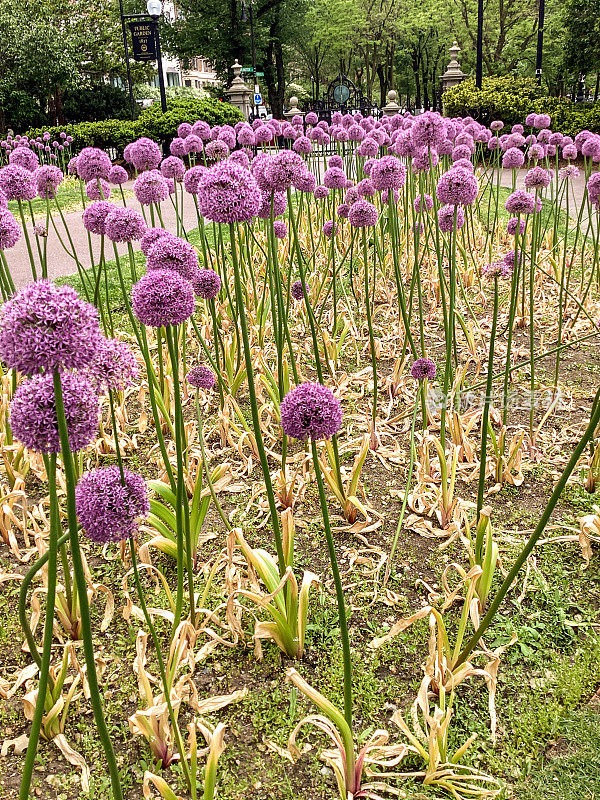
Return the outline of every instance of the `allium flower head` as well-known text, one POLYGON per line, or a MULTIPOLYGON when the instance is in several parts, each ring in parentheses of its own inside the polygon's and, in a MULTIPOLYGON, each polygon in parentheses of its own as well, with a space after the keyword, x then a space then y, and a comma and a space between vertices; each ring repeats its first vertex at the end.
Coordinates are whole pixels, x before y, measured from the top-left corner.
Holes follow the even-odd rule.
POLYGON ((590 157, 594 162, 598 162, 600 159, 600 136, 591 135, 581 144, 581 153, 586 157, 590 157))
POLYGON ((198 201, 200 213, 207 219, 221 223, 246 222, 253 218, 258 212, 262 203, 262 198, 260 190, 255 178, 249 172, 238 165, 227 162, 222 162, 211 167, 203 174, 199 182, 198 191, 198 201))
POLYGON ((93 541, 99 544, 118 542, 135 534, 138 528, 140 518, 145 517, 150 509, 146 482, 141 475, 125 470, 122 478, 118 465, 98 468, 84 474, 75 488, 76 511, 84 533, 93 541))
POLYGON ((499 120, 491 121, 490 128, 491 131, 496 133, 500 131, 504 126, 504 122, 503 122, 499 120))
POLYGON ((137 140, 128 146, 127 152, 124 152, 125 157, 134 167, 138 171, 157 169, 162 159, 162 153, 158 144, 152 140, 146 137, 142 137, 137 140))
POLYGON ((182 122, 177 128, 177 133, 178 137, 184 139, 192 133, 192 125, 186 122, 182 122))
POLYGON ((284 191, 292 186, 294 180, 306 171, 305 163, 299 154, 290 150, 281 150, 269 160, 265 168, 264 175, 267 184, 267 188, 271 191, 284 191))
POLYGON ((521 150, 515 147, 510 147, 504 153, 502 159, 502 166, 506 169, 519 169, 524 163, 525 157, 521 150))
POLYGON ((147 255, 146 264, 147 271, 162 270, 172 270, 191 281, 198 269, 198 255, 193 246, 188 241, 172 235, 159 237, 150 248, 147 255))
POLYGON ((9 164, 14 164, 20 166, 29 171, 34 172, 38 168, 39 164, 38 157, 29 147, 23 146, 19 146, 11 151, 8 158, 9 164))
POLYGON ((195 388, 201 388, 207 390, 212 389, 216 382, 216 377, 214 372, 209 368, 204 365, 200 365, 191 369, 189 373, 186 375, 186 379, 189 384, 195 388))
POLYGON ((126 169, 119 165, 113 165, 109 171, 108 176, 108 181, 114 185, 121 185, 127 182, 129 176, 126 169))
MULTIPOLYGON (((60 452, 60 441, 52 373, 45 373, 36 376, 22 383, 15 393, 11 404, 10 421, 14 437, 32 451, 42 453, 60 452)), ((94 438, 98 429, 98 395, 89 379, 81 372, 64 372, 61 376, 62 391, 70 450, 74 452, 86 447, 94 438)))
POLYGON ((378 212, 375 206, 365 199, 361 199, 351 206, 348 215, 348 220, 353 227, 365 228, 374 226, 377 222, 378 218, 378 212))
POLYGON ((0 208, 0 250, 5 250, 13 247, 21 237, 21 228, 10 211, 0 208))
POLYGON ((299 191, 306 193, 314 193, 316 186, 316 178, 313 173, 306 170, 294 178, 293 186, 299 191))
POLYGON ((459 230, 464 226, 465 220, 464 210, 460 206, 447 205, 439 207, 438 214, 438 225, 441 232, 445 233, 449 233, 453 231, 454 223, 454 213, 456 209, 456 229, 459 230))
POLYGON ((289 392, 282 401, 280 408, 281 425, 284 433, 289 436, 302 440, 309 439, 313 441, 330 438, 338 432, 341 426, 342 419, 341 404, 330 389, 318 383, 304 383, 289 392))
POLYGON ((574 165, 569 164, 559 170, 559 178, 562 180, 569 180, 574 178, 578 176, 580 172, 579 168, 574 165))
POLYGON ((510 277, 513 268, 504 260, 499 260, 484 265, 482 268, 482 273, 487 279, 504 278, 510 277))
POLYGON ((517 224, 518 226, 520 235, 524 234, 526 226, 525 220, 520 220, 516 217, 511 217, 507 224, 507 233, 510 235, 515 235, 517 231, 517 224))
POLYGON ((535 115, 532 123, 533 127, 540 129, 549 127, 551 123, 551 117, 546 114, 541 114, 539 115, 535 115))
POLYGON ((111 188, 109 183, 103 179, 95 179, 86 183, 85 191, 88 198, 93 201, 105 200, 109 198, 111 193, 111 188))
POLYGON ((526 173, 524 180, 525 186, 528 188, 546 188, 550 183, 552 179, 551 173, 541 167, 535 166, 526 173))
POLYGON ((329 220, 324 223, 323 228, 323 233, 327 238, 331 238, 339 229, 339 225, 332 220, 329 220))
POLYGON ((382 191, 386 189, 398 189, 402 187, 406 180, 406 168, 397 157, 391 155, 383 157, 375 162, 371 171, 370 177, 373 183, 374 188, 378 191, 382 191))
POLYGON ((89 364, 97 351, 101 336, 96 308, 79 298, 75 290, 68 286, 60 286, 50 281, 42 280, 27 285, 2 306, 0 320, 0 358, 10 367, 22 373, 29 374, 61 368, 68 369, 81 369, 89 364))
POLYGON ((446 132, 446 124, 444 118, 439 114, 435 112, 425 112, 417 117, 413 124, 411 131, 412 136, 415 143, 419 148, 436 148, 441 141, 445 138, 446 132))
POLYGON ((279 239, 283 239, 287 238, 287 226, 285 222, 281 220, 275 220, 273 223, 273 229, 275 237, 279 239))
POLYGON ((218 295, 221 288, 221 279, 217 272, 211 269, 199 269, 196 273, 193 279, 192 284, 195 292, 198 297, 205 299, 215 299, 218 295))
POLYGON ((314 195, 316 200, 323 200, 329 196, 330 191, 328 187, 322 185, 318 185, 315 189, 314 195))
POLYGON ((422 209, 425 211, 430 211, 433 207, 433 201, 432 197, 428 194, 419 195, 415 198, 414 205, 415 210, 418 214, 422 209))
POLYGON ((0 189, 0 210, 4 210, 8 209, 8 201, 4 192, 0 189))
POLYGON ((115 205, 107 201, 96 201, 87 206, 82 215, 83 223, 84 227, 89 231, 98 235, 104 235, 106 232, 106 217, 115 209, 115 205))
POLYGON ((28 170, 16 164, 8 164, 0 169, 0 188, 8 200, 33 200, 36 196, 36 187, 32 173, 28 170))
POLYGON ((180 324, 192 315, 195 307, 193 287, 190 282, 174 271, 166 270, 156 270, 140 279, 132 288, 132 307, 135 315, 142 324, 153 327, 157 327, 180 324))
POLYGON ((113 206, 113 210, 107 215, 105 222, 105 232, 108 238, 114 242, 128 242, 141 239, 146 229, 146 225, 142 216, 136 209, 124 207, 117 207, 113 206))
POLYGON ((169 192, 169 188, 166 180, 158 170, 149 170, 139 175, 136 179, 133 187, 134 193, 138 201, 143 205, 149 205, 153 203, 159 203, 168 198, 169 192))
POLYGON ((192 124, 192 133, 200 138, 204 141, 209 141, 211 137, 211 131, 210 126, 205 120, 199 120, 192 124))
POLYGON ((173 155, 166 158, 161 162, 160 169, 161 174, 166 178, 171 178, 178 181, 182 181, 186 170, 184 162, 179 158, 173 155))
POLYGON ((92 361, 88 366, 88 374, 92 382, 97 385, 99 390, 108 389, 121 391, 127 387, 133 385, 138 375, 139 370, 136 358, 130 345, 125 342, 115 339, 101 337, 97 351, 92 361))
POLYGON ((316 125, 318 122, 318 117, 316 113, 312 111, 306 114, 305 120, 307 125, 316 125))
POLYGON ((433 380, 436 375, 436 366, 434 362, 427 358, 418 358, 413 363, 411 369, 411 374, 414 379, 421 381, 425 379, 433 380))
POLYGON ((366 177, 368 178, 363 179, 354 187, 359 197, 371 197, 376 194, 376 190, 373 182, 370 177, 366 177))
POLYGON ((508 212, 512 214, 531 214, 535 209, 535 196, 524 190, 517 190, 509 195, 505 203, 505 207, 508 212))
POLYGON ((234 151, 230 154, 229 159, 230 163, 234 163, 240 166, 244 169, 249 170, 250 166, 250 158, 246 150, 239 149, 234 151))
POLYGON ((440 178, 437 185, 437 195, 440 202, 445 204, 454 205, 470 205, 475 201, 478 191, 478 181, 474 174, 467 170, 459 167, 453 167, 443 174, 440 178))
POLYGON ((347 219, 350 211, 350 206, 344 203, 342 203, 337 207, 336 212, 339 217, 343 219, 347 219))
POLYGON ((330 189, 344 189, 346 185, 346 176, 342 168, 336 167, 328 167, 323 176, 323 182, 326 187, 330 189))
POLYGON ((111 160, 107 153, 98 148, 92 147, 85 147, 79 154, 77 158, 77 172, 80 179, 86 183, 97 178, 107 179, 112 164, 111 160))
POLYGON ((272 194, 269 192, 261 192, 261 206, 257 213, 257 216, 265 220, 270 219, 271 214, 275 217, 280 216, 285 213, 287 206, 287 196, 285 192, 275 192, 272 194))
POLYGON ((213 161, 217 161, 227 159, 230 154, 230 149, 224 141, 219 140, 208 142, 205 149, 206 158, 213 161))
POLYGON ((294 142, 291 148, 297 153, 305 155, 310 153, 312 150, 312 144, 309 138, 301 134, 294 142))
POLYGON ((183 181, 185 191, 190 194, 197 194, 199 182, 202 176, 206 171, 206 167, 198 165, 187 170, 184 176, 183 181))
POLYGON ((158 227, 153 227, 151 228, 146 228, 140 242, 140 248, 146 257, 160 238, 174 237, 174 235, 165 229, 158 227))
POLYGON ((291 295, 295 300, 299 300, 303 299, 306 295, 306 287, 301 280, 295 280, 290 289, 291 295))

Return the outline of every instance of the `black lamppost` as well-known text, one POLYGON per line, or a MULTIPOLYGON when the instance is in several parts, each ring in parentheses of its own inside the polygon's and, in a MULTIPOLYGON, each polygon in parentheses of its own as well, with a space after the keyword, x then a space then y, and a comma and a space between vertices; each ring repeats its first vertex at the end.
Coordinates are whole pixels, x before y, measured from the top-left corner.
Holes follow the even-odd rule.
POLYGON ((483 60, 483 27, 484 5, 483 0, 478 0, 477 36, 476 72, 476 87, 481 90, 482 82, 483 60))
POLYGON ((135 119, 135 103, 129 58, 129 50, 126 32, 126 25, 123 4, 123 0, 119 0, 120 12, 122 28, 124 51, 126 66, 128 89, 130 98, 131 114, 132 120, 135 119))
POLYGON ((161 0, 148 0, 146 7, 149 15, 151 17, 154 28, 159 86, 162 113, 166 113, 167 109, 166 93, 165 89, 159 33, 159 28, 158 24, 159 18, 162 12, 162 4, 161 0))
POLYGON ((545 8, 545 0, 539 0, 538 30, 537 43, 536 68, 536 77, 537 81, 541 86, 542 78, 542 65, 543 43, 545 8))
POLYGON ((249 20, 250 24, 251 46, 253 90, 252 97, 253 118, 258 118, 258 108, 254 101, 254 97, 258 92, 259 88, 257 84, 255 47, 253 15, 253 4, 252 0, 249 0, 249 15, 246 14, 246 3, 242 0, 242 10, 241 21, 245 22, 249 20))

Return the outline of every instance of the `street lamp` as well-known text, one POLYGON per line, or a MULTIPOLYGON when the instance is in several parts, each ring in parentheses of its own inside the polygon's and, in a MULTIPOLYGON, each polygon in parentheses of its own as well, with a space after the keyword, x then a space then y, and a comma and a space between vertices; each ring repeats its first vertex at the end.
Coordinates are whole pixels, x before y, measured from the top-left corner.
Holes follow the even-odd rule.
POLYGON ((476 51, 476 88, 481 89, 482 85, 483 59, 483 27, 484 5, 483 0, 478 0, 477 32, 476 51))
POLYGON ((538 29, 536 63, 536 80, 541 86, 542 78, 542 69, 543 47, 544 24, 545 12, 545 0, 539 0, 538 29))
POLYGON ((157 64, 159 83, 160 99, 162 112, 166 114, 167 107, 161 51, 159 34, 158 21, 162 11, 162 4, 161 0, 148 0, 146 5, 147 11, 152 20, 154 28, 156 47, 157 64))
MULTIPOLYGON (((253 69, 253 96, 252 100, 253 116, 255 119, 259 116, 257 107, 254 101, 254 97, 259 91, 259 87, 257 83, 255 50, 253 15, 253 4, 252 0, 249 0, 249 15, 251 39, 252 71, 253 69)), ((242 10, 241 21, 246 22, 248 18, 246 14, 246 3, 242 0, 242 10)))

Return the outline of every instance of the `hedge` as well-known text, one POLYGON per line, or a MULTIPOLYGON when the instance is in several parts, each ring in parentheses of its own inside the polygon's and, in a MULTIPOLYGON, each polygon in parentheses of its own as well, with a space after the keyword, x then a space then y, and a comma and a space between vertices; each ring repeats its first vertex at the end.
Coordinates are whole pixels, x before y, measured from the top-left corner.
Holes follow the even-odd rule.
POLYGON ((125 146, 140 137, 147 136, 165 145, 177 135, 177 126, 183 122, 194 122, 200 118, 212 125, 234 124, 243 118, 241 112, 232 105, 210 98, 185 98, 167 101, 167 113, 162 114, 160 104, 155 104, 141 112, 135 121, 111 119, 95 122, 86 122, 53 127, 28 130, 26 135, 33 139, 48 131, 52 140, 57 139, 62 131, 73 137, 72 152, 76 155, 83 147, 92 146, 115 150, 120 156, 125 146))
POLYGON ((466 80, 457 86, 445 92, 443 98, 444 113, 448 116, 471 116, 487 126, 493 120, 502 120, 508 125, 519 123, 524 124, 525 117, 530 113, 547 113, 552 117, 552 129, 573 136, 584 128, 600 133, 600 103, 589 103, 573 104, 569 99, 549 96, 537 84, 533 78, 496 77, 483 79, 481 90, 476 89, 474 80, 466 80))

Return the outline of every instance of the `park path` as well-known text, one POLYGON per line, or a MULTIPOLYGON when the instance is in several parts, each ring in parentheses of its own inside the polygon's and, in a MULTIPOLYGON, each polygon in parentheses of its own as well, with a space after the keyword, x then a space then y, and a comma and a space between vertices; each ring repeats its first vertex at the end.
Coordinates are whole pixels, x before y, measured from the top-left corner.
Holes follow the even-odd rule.
MULTIPOLYGON (((77 267, 74 260, 65 252, 55 231, 51 225, 48 233, 47 248, 48 277, 52 279, 76 273, 77 267)), ((20 287, 31 281, 32 277, 25 240, 22 236, 16 246, 5 252, 16 288, 20 287)), ((81 264, 85 267, 90 266, 90 258, 87 232, 83 226, 81 210, 65 214, 65 219, 81 264)), ((197 217, 192 197, 184 192, 183 215, 183 224, 187 232, 197 226, 197 217)), ((582 201, 585 185, 583 175, 581 174, 571 182, 570 209, 574 208, 573 197, 578 209, 582 201)), ((170 231, 176 231, 176 215, 172 202, 168 201, 163 204, 162 214, 165 226, 170 231)), ((100 237, 92 234, 91 238, 95 264, 98 260, 100 251, 100 237)), ((512 188, 512 171, 502 170, 501 185, 506 188, 512 188)), ((525 169, 518 171, 516 184, 517 188, 524 188, 525 169)), ((132 196, 127 198, 127 205, 141 211, 141 204, 132 196)), ((111 244, 107 241, 106 258, 110 259, 114 256, 111 244)), ((60 218, 56 214, 56 224, 64 239, 64 231, 60 218)), ((120 255, 127 253, 127 245, 121 244, 116 246, 120 255)), ((132 189, 133 181, 124 185, 124 189, 132 189)), ((35 244, 31 241, 35 253, 35 244)), ((563 197, 562 205, 566 205, 563 197)))

